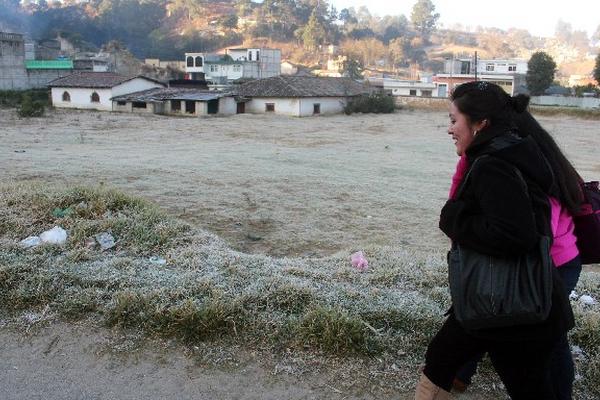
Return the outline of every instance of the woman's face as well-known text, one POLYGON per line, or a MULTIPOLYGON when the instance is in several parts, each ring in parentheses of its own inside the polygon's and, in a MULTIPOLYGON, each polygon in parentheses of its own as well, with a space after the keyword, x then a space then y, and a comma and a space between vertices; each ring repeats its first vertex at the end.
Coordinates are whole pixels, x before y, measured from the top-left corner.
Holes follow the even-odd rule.
POLYGON ((474 132, 475 130, 468 117, 468 116, 460 112, 453 102, 449 105, 449 113, 450 123, 448 129, 448 134, 451 135, 456 147, 456 151, 459 156, 463 155, 472 142, 475 136, 474 132))

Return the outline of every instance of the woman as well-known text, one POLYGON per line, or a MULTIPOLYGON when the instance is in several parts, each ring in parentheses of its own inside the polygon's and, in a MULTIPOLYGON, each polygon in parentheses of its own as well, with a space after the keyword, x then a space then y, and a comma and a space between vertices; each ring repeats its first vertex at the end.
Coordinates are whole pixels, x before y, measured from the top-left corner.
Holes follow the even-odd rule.
MULTIPOLYGON (((551 209, 547 196, 556 195, 552 171, 532 137, 521 138, 517 135, 511 118, 514 112, 523 112, 528 103, 522 98, 511 98, 499 86, 485 82, 469 82, 457 87, 451 96, 449 133, 455 142, 457 154, 465 157, 468 166, 481 156, 487 156, 479 160, 459 198, 448 200, 440 214, 440 228, 453 242, 491 256, 516 256, 526 252, 538 244, 541 235, 551 236, 551 209), (515 166, 527 182, 528 192, 523 189, 521 180, 515 171, 515 166)), ((451 311, 447 319, 428 347, 425 367, 416 391, 416 399, 439 399, 448 398, 452 382, 459 368, 478 353, 488 353, 510 396, 515 399, 555 399, 549 374, 552 351, 559 341, 573 325, 573 315, 560 278, 555 272, 553 282, 552 307, 548 318, 541 323, 468 331, 461 326, 451 311)))
MULTIPOLYGON (((520 136, 525 137, 529 136, 533 139, 548 162, 555 178, 555 189, 556 197, 550 197, 551 209, 551 224, 553 239, 551 254, 553 261, 564 284, 565 291, 567 295, 573 291, 579 279, 582 267, 574 233, 574 225, 572 215, 578 212, 582 199, 580 184, 582 180, 578 173, 562 152, 552 137, 528 111, 514 114, 514 122, 520 136)), ((554 351, 551 367, 551 378, 554 389, 555 397, 560 400, 570 400, 572 396, 572 390, 575 372, 569 344, 565 334, 554 351)), ((476 366, 481 357, 477 358, 460 369, 452 387, 464 392, 476 370, 476 366)), ((457 186, 460 174, 466 167, 465 157, 461 157, 457 167, 457 177, 453 179, 452 189, 457 186)), ((526 104, 530 101, 527 96, 519 95, 521 101, 526 104)))

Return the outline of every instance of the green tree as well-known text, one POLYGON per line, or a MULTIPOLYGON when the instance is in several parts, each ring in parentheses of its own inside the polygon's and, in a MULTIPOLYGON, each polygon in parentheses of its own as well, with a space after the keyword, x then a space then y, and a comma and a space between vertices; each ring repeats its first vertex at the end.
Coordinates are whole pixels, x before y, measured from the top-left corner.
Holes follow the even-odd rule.
POLYGON ((600 85, 600 53, 599 53, 596 58, 595 63, 595 67, 593 71, 593 76, 599 87, 600 85))
POLYGON ((362 63, 358 59, 351 57, 347 57, 343 64, 343 73, 342 71, 343 76, 356 80, 363 80, 363 67, 362 63))
POLYGON ((325 30, 322 25, 318 19, 315 11, 313 11, 309 19, 307 24, 304 28, 301 36, 305 46, 309 49, 313 50, 320 44, 325 40, 326 34, 325 30))
POLYGON ((526 80, 527 86, 532 95, 541 95, 553 82, 557 66, 551 56, 544 52, 539 51, 533 54, 528 63, 528 70, 526 76, 526 80))
POLYGON ((435 6, 431 0, 418 0, 412 8, 411 21, 416 30, 425 38, 428 38, 431 33, 435 30, 437 21, 440 17, 440 13, 435 13, 435 6))

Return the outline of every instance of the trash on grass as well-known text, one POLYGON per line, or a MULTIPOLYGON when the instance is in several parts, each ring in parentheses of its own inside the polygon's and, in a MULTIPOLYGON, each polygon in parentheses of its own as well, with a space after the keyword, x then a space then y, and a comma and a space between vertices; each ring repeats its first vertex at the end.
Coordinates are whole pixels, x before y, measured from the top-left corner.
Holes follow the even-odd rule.
POLYGON ((20 241, 20 245, 25 248, 35 247, 36 246, 42 243, 40 237, 36 236, 30 236, 20 241))
POLYGON ((72 214, 74 210, 73 209, 72 207, 68 207, 63 209, 61 208, 56 208, 52 211, 52 215, 56 218, 63 218, 72 214))
POLYGON ((166 260, 163 258, 157 256, 153 256, 149 258, 149 261, 154 264, 161 265, 162 265, 166 264, 166 260))
POLYGON ((360 271, 365 271, 368 267, 368 261, 365 256, 362 250, 357 252, 351 255, 351 262, 352 266, 356 268, 360 271))
POLYGON ((62 228, 56 225, 55 227, 40 234, 40 238, 42 242, 46 243, 57 244, 65 244, 67 237, 67 232, 62 228))
POLYGON ((586 305, 594 305, 597 303, 595 299, 592 297, 588 295, 581 295, 579 299, 580 302, 586 305))
POLYGON ((101 247, 101 251, 107 250, 115 246, 115 242, 114 238, 110 233, 106 232, 102 232, 94 236, 96 240, 101 247))

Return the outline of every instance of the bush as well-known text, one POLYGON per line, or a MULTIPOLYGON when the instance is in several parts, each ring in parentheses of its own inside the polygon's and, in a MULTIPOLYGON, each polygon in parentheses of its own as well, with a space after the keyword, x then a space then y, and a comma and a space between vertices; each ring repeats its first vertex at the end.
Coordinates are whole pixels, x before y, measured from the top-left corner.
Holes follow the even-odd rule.
POLYGON ((18 107, 23 101, 26 96, 29 96, 31 100, 41 102, 44 106, 48 106, 49 102, 48 91, 45 89, 33 89, 29 90, 22 91, 16 90, 10 90, 0 91, 0 107, 18 107))
POLYGON ((38 100, 33 100, 30 94, 26 93, 23 97, 20 105, 17 109, 18 115, 21 117, 29 118, 30 117, 39 117, 43 116, 45 110, 44 103, 38 100))
POLYGON ((393 97, 378 93, 368 95, 364 95, 351 99, 345 107, 344 112, 348 115, 359 112, 364 113, 394 113, 394 102, 393 97))

